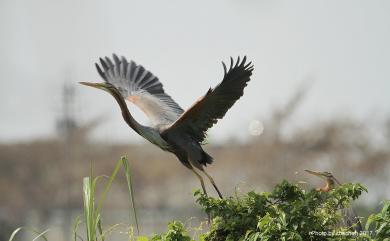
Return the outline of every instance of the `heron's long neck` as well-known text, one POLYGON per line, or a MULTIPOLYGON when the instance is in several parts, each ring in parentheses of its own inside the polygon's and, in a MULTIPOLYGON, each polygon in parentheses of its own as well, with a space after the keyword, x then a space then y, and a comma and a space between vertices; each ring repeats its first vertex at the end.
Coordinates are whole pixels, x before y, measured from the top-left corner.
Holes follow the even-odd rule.
POLYGON ((138 123, 133 117, 128 109, 127 105, 126 105, 125 101, 120 94, 116 91, 114 92, 112 92, 112 94, 116 100, 119 105, 122 112, 122 115, 127 124, 135 131, 139 134, 141 134, 141 124, 138 123))
POLYGON ((331 179, 327 179, 326 185, 323 187, 319 189, 324 192, 328 192, 334 188, 335 186, 335 182, 331 179))

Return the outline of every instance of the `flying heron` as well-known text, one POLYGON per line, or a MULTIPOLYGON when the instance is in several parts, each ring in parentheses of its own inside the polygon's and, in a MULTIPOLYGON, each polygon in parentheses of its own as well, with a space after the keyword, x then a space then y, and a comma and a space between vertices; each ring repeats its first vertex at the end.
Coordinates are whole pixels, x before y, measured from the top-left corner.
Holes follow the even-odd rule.
MULTIPOLYGON (((355 213, 352 207, 348 207, 350 208, 345 208, 341 210, 342 215, 343 217, 343 221, 341 224, 342 226, 351 228, 355 231, 359 232, 363 230, 359 219, 355 213)), ((324 187, 317 188, 316 190, 319 191, 324 192, 328 192, 334 188, 336 186, 341 184, 333 175, 332 173, 328 172, 320 172, 308 170, 305 170, 305 171, 322 179, 326 182, 324 187)))
POLYGON ((246 56, 241 61, 239 56, 236 62, 231 57, 229 70, 223 62, 224 74, 223 79, 215 88, 211 88, 189 108, 185 111, 164 91, 163 86, 157 77, 140 65, 123 57, 119 57, 113 53, 113 60, 107 57, 100 59, 100 64, 95 64, 98 72, 104 81, 103 83, 79 82, 82 84, 103 90, 111 94, 118 103, 125 121, 133 130, 153 144, 165 151, 173 153, 183 165, 192 171, 199 179, 204 193, 207 194, 204 182, 202 177, 195 168, 204 173, 210 181, 221 199, 221 193, 211 176, 205 171, 204 167, 213 162, 213 158, 202 149, 206 135, 207 130, 217 123, 243 94, 243 90, 247 84, 254 68, 251 62, 246 63, 246 56), (128 110, 125 100, 129 101, 141 109, 151 121, 151 126, 146 126, 141 124, 136 121, 128 110))

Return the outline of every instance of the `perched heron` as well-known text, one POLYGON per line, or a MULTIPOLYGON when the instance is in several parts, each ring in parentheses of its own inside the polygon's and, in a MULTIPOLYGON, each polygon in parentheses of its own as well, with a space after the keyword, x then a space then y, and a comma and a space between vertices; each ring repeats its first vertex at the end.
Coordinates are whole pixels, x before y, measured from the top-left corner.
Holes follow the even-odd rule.
MULTIPOLYGON (((348 227, 358 232, 363 230, 361 223, 359 219, 355 213, 352 207, 348 207, 350 208, 345 208, 341 210, 341 211, 343 218, 343 222, 340 224, 345 227, 348 227)), ((310 174, 317 176, 326 181, 326 183, 324 187, 317 188, 316 190, 319 191, 324 192, 328 192, 334 188, 336 186, 342 184, 329 172, 319 172, 308 170, 304 170, 310 174)))
POLYGON ((202 145, 205 139, 207 130, 220 120, 225 114, 243 94, 243 90, 252 75, 253 67, 251 62, 246 63, 246 56, 241 61, 239 56, 235 63, 231 57, 229 70, 223 62, 224 74, 222 81, 215 88, 211 88, 187 110, 185 111, 164 91, 163 86, 157 77, 140 65, 123 57, 119 57, 113 53, 113 60, 107 57, 100 59, 100 64, 95 64, 98 72, 104 81, 103 83, 79 82, 82 84, 103 90, 111 94, 118 103, 125 121, 137 133, 163 150, 175 154, 179 161, 196 175, 200 181, 203 191, 207 195, 203 179, 195 168, 204 173, 210 181, 221 199, 221 193, 211 176, 205 171, 204 167, 213 162, 213 158, 203 150, 202 145), (141 109, 151 121, 151 126, 146 126, 137 122, 128 110, 125 100, 129 101, 141 109))

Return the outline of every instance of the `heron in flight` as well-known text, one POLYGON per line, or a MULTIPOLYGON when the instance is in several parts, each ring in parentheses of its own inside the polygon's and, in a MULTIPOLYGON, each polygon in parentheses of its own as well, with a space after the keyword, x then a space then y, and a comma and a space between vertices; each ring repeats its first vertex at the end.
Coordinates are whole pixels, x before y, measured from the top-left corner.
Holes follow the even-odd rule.
MULTIPOLYGON (((341 224, 342 226, 351 228, 353 230, 359 232, 363 230, 361 223, 359 219, 355 213, 352 207, 348 207, 350 208, 345 208, 341 210, 342 215, 343 217, 343 221, 341 224)), ((342 184, 329 172, 318 172, 309 170, 305 170, 305 171, 322 179, 326 182, 324 187, 317 188, 316 190, 319 191, 324 192, 328 192, 334 188, 336 186, 342 184)))
POLYGON ((203 172, 211 182, 221 199, 221 193, 211 176, 205 171, 204 167, 213 162, 213 158, 202 149, 206 135, 207 130, 217 123, 243 94, 244 89, 250 79, 254 68, 251 62, 247 62, 246 56, 241 61, 239 56, 235 62, 231 57, 229 69, 222 61, 224 72, 223 80, 215 88, 211 88, 189 108, 185 111, 165 92, 162 84, 157 77, 140 65, 123 57, 120 58, 114 54, 112 60, 108 57, 100 58, 100 65, 95 63, 98 73, 105 82, 99 83, 79 82, 84 85, 94 87, 110 93, 118 103, 125 121, 133 130, 153 144, 165 151, 173 153, 183 165, 192 171, 199 179, 204 193, 207 194, 203 179, 197 170, 203 172), (151 126, 146 126, 141 124, 136 121, 128 110, 125 100, 129 101, 141 109, 151 121, 151 126))

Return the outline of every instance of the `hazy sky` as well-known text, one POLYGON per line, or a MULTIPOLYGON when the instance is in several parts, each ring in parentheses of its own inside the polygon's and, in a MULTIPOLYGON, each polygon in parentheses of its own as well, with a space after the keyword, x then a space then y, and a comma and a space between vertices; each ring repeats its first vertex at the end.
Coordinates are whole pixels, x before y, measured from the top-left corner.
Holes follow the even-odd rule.
MULTIPOLYGON (((163 83, 166 91, 184 108, 188 107, 211 86, 215 86, 222 78, 223 71, 220 61, 227 61, 229 56, 246 55, 255 65, 254 75, 242 98, 210 132, 211 139, 223 140, 231 136, 245 137, 249 135, 248 126, 252 119, 264 120, 272 109, 285 101, 306 78, 313 81, 306 100, 292 121, 298 123, 327 118, 333 115, 352 115, 361 118, 380 118, 390 114, 390 1, 312 1, 217 0, 209 1, 92 1, 70 0, 66 1, 40 0, 29 1, 13 0, 0 0, 0 72, 1 76, 0 99, 0 141, 18 141, 33 137, 45 137, 55 132, 55 120, 61 113, 61 86, 66 79, 76 86, 77 96, 77 114, 81 121, 87 121, 97 116, 105 116, 104 123, 98 128, 96 136, 110 140, 142 140, 124 124, 114 99, 104 92, 78 85, 78 81, 101 81, 93 64, 101 56, 110 55, 114 52, 134 60, 153 72, 163 83)), ((145 119, 138 111, 135 116, 145 122, 145 119)))

